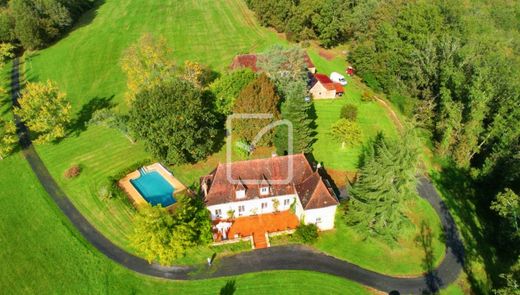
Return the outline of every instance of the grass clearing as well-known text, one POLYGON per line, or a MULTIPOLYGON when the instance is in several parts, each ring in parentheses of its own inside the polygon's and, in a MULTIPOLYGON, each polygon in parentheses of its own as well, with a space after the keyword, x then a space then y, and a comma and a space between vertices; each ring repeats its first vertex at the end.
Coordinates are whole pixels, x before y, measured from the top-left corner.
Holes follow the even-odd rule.
MULTIPOLYGON (((390 137, 397 137, 397 132, 395 126, 384 108, 374 101, 366 102, 361 99, 364 88, 357 79, 353 79, 345 74, 348 83, 345 87, 345 93, 343 97, 334 99, 314 100, 317 117, 317 140, 313 146, 313 153, 316 159, 324 163, 325 168, 330 168, 335 170, 350 171, 355 171, 358 167, 358 160, 362 150, 362 146, 371 138, 379 132, 381 132, 390 137), (347 103, 355 105, 358 109, 357 121, 363 133, 363 144, 341 148, 341 144, 336 142, 330 134, 330 129, 333 123, 340 119, 340 113, 341 107, 347 103)), ((332 72, 337 72, 343 74, 348 65, 343 57, 335 57, 330 60, 324 58, 317 53, 318 49, 313 48, 308 51, 319 72, 329 75, 332 72)))
MULTIPOLYGON (((321 233, 319 239, 312 245, 316 248, 340 259, 346 260, 367 269, 386 274, 398 276, 410 276, 419 275, 425 271, 424 265, 425 250, 418 239, 421 234, 421 223, 425 223, 431 231, 431 248, 433 255, 433 265, 439 265, 444 257, 445 247, 442 237, 442 230, 439 218, 429 204, 423 199, 417 198, 408 204, 408 216, 415 226, 404 231, 397 245, 391 246, 386 242, 378 239, 371 238, 367 239, 353 229, 347 226, 342 216, 342 209, 338 208, 335 225, 335 229, 321 233)), ((290 242, 290 236, 279 236, 271 240, 272 244, 280 244, 290 242)))
POLYGON ((227 281, 236 280, 236 294, 369 294, 368 290, 358 284, 329 275, 299 271, 253 273, 236 277, 194 281, 170 281, 143 276, 123 268, 109 260, 94 249, 81 236, 63 215, 40 185, 27 163, 20 154, 16 154, 0 162, 0 171, 10 171, 0 175, 1 196, 3 200, 0 204, 0 242, 2 246, 0 270, 0 282, 4 294, 166 294, 217 294, 227 281))

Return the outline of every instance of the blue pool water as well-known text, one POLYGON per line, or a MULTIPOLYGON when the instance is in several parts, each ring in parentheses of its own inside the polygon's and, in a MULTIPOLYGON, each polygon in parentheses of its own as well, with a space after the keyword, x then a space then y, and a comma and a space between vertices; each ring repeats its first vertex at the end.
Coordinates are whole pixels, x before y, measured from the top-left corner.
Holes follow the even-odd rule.
POLYGON ((144 173, 141 170, 141 175, 139 178, 131 180, 130 181, 147 202, 154 206, 161 204, 163 208, 169 206, 177 202, 173 196, 174 189, 167 180, 165 180, 161 174, 155 171, 144 173))

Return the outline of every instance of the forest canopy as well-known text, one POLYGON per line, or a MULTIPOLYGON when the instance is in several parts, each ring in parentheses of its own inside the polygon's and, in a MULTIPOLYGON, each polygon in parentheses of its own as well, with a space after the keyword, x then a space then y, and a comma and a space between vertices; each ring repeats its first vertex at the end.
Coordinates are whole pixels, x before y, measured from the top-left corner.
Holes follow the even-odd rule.
POLYGON ((32 50, 36 49, 40 49, 48 45, 55 40, 81 16, 82 14, 93 6, 94 0, 48 0, 44 1, 32 0, 12 0, 10 1, 0 1, 0 43, 7 43, 20 44, 23 48, 32 50))

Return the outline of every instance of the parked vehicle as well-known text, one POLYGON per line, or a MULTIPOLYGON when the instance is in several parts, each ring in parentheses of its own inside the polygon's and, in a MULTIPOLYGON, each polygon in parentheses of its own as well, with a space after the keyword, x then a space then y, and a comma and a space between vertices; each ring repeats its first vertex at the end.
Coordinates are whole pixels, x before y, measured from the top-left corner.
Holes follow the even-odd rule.
POLYGON ((336 72, 332 72, 330 76, 330 79, 334 82, 338 83, 342 85, 347 85, 347 82, 344 76, 336 72))

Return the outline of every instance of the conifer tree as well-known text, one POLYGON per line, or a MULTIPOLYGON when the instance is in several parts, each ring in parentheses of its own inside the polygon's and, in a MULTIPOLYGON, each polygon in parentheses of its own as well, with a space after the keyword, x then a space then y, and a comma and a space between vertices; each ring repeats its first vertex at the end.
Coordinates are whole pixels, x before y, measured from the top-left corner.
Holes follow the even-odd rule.
POLYGON ((280 99, 276 92, 275 86, 265 74, 261 74, 258 78, 253 81, 241 91, 235 103, 233 110, 234 114, 272 114, 274 117, 267 119, 247 119, 233 120, 232 124, 233 128, 233 138, 245 140, 246 142, 262 146, 271 145, 274 133, 273 130, 269 131, 256 143, 253 142, 255 138, 262 129, 279 118, 280 114, 278 109, 280 99))
MULTIPOLYGON (((281 108, 282 118, 291 122, 292 124, 292 142, 293 146, 292 153, 308 153, 312 151, 312 145, 315 133, 313 129, 314 121, 311 116, 312 103, 305 102, 305 97, 307 94, 306 84, 302 81, 293 81, 288 84, 285 90, 285 100, 283 103, 281 108)), ((274 143, 278 154, 283 155, 289 153, 288 148, 288 129, 287 125, 280 125, 276 131, 274 143)))
POLYGON ((358 180, 350 191, 351 198, 346 216, 347 223, 363 234, 378 236, 388 241, 396 241, 399 233, 408 223, 407 219, 402 210, 402 203, 415 194, 416 184, 416 176, 418 161, 418 152, 411 134, 407 133, 402 140, 391 141, 381 134, 378 135, 365 152, 358 180))

